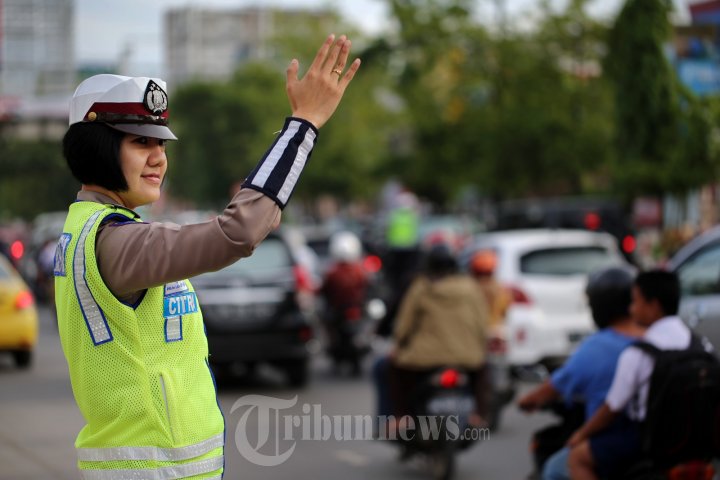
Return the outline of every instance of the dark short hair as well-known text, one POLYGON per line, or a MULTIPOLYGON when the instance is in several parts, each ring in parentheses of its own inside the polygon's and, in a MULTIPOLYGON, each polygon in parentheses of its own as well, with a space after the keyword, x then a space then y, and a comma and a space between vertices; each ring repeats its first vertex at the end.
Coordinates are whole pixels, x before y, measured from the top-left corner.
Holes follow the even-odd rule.
POLYGON ((70 126, 63 139, 63 154, 74 177, 83 184, 97 185, 112 191, 127 191, 128 185, 122 171, 120 160, 120 149, 122 140, 126 134, 101 123, 77 123, 70 126))
POLYGON ((673 272, 662 270, 650 270, 641 273, 636 277, 634 285, 640 290, 643 297, 648 301, 657 300, 666 316, 678 314, 680 299, 680 286, 678 276, 673 272))
POLYGON ((425 270, 427 274, 433 277, 440 277, 453 274, 458 271, 458 264, 454 254, 448 245, 443 243, 439 243, 431 246, 425 255, 425 270))
POLYGON ((634 275, 629 269, 620 267, 610 267, 592 273, 589 277, 586 292, 593 319, 598 328, 602 329, 612 325, 630 316, 629 309, 631 302, 631 291, 634 280, 634 275))

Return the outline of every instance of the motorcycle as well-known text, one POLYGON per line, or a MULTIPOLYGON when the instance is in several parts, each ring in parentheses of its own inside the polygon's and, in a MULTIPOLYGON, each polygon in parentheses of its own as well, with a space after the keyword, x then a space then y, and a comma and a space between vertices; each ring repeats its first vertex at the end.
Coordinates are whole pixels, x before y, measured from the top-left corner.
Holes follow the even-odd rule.
POLYGON ((440 480, 450 480, 454 474, 456 454, 487 436, 489 429, 471 427, 469 421, 475 405, 471 375, 463 370, 451 368, 439 368, 419 378, 409 398, 413 399, 410 405, 412 414, 401 419, 398 430, 391 429, 385 432, 385 438, 397 442, 401 451, 400 460, 404 461, 416 455, 422 455, 428 462, 433 478, 440 480))
POLYGON ((327 351, 337 370, 341 369, 343 365, 348 364, 352 375, 359 376, 362 371, 362 360, 371 351, 377 323, 385 314, 385 305, 382 300, 376 298, 366 301, 362 306, 352 306, 333 312, 328 312, 325 324, 328 338, 327 351))
MULTIPOLYGON (((584 422, 584 405, 581 401, 577 400, 569 403, 558 401, 545 405, 542 409, 553 413, 559 418, 559 422, 547 426, 535 432, 532 437, 529 448, 533 461, 534 471, 528 476, 528 480, 536 480, 541 478, 541 473, 546 462, 554 453, 563 448, 570 437, 584 422)), ((642 458, 637 459, 625 470, 613 476, 613 480, 710 480, 715 479, 715 470, 712 462, 703 460, 691 460, 665 468, 656 467, 650 459, 642 458)))

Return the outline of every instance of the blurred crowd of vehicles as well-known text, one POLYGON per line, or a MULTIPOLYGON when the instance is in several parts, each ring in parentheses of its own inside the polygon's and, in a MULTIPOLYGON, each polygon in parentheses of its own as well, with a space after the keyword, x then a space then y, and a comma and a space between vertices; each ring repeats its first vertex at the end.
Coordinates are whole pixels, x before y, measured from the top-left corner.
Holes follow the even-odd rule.
MULTIPOLYGON (((502 378, 507 373, 506 364, 512 371, 541 364, 550 368, 562 361, 593 328, 583 290, 589 272, 606 266, 628 264, 643 267, 636 257, 638 240, 629 218, 615 202, 590 200, 511 201, 500 204, 491 218, 467 214, 419 213, 416 220, 413 246, 419 251, 439 239, 454 246, 465 270, 474 251, 490 248, 498 257, 496 276, 511 291, 513 301, 507 313, 501 338, 494 338, 492 348, 502 378)), ((363 241, 363 265, 372 277, 372 296, 385 302, 389 318, 393 316, 393 284, 387 222, 390 217, 388 209, 363 220, 336 218, 322 224, 294 224, 288 221, 261 244, 252 256, 228 267, 193 279, 206 317, 212 360, 222 370, 252 369, 260 363, 269 363, 280 369, 292 385, 301 386, 307 382, 309 356, 321 350, 324 339, 318 321, 324 307, 316 292, 330 263, 329 246, 331 235, 339 231, 352 231, 363 241)), ((38 216, 30 227, 3 231, 4 270, 22 273, 5 275, 25 282, 28 288, 0 286, 1 318, 16 314, 36 318, 33 297, 40 303, 52 303, 52 261, 55 243, 61 231, 66 212, 52 212, 38 216)), ((683 290, 682 315, 689 324, 705 333, 715 344, 720 344, 720 227, 716 227, 683 248, 666 266, 679 272, 683 290)), ((188 211, 152 218, 182 224, 212 219, 213 211, 188 211)), ((18 350, 30 352, 35 342, 32 332, 18 350)), ((0 343, 11 337, 3 332, 0 343)))
POLYGON ((605 267, 629 264, 617 247, 615 239, 607 233, 565 229, 542 229, 495 232, 479 235, 463 250, 460 263, 467 266, 473 253, 479 250, 491 250, 497 254, 496 278, 509 289, 513 302, 506 315, 505 321, 508 361, 515 367, 520 367, 541 364, 551 369, 561 364, 582 339, 594 331, 594 324, 586 301, 585 290, 588 274, 605 267))

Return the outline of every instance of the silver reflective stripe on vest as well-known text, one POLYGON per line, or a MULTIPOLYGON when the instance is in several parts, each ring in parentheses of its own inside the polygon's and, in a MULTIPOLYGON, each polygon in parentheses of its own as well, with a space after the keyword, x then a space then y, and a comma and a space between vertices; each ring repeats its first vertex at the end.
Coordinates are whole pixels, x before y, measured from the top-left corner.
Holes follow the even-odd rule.
POLYGON ((196 444, 177 448, 137 447, 86 448, 77 448, 78 461, 101 461, 134 460, 173 461, 185 460, 201 456, 210 452, 215 449, 224 446, 224 434, 222 433, 196 444))
POLYGON ((74 281, 79 303, 84 317, 94 344, 97 345, 111 341, 113 338, 102 311, 92 295, 85 277, 86 270, 85 259, 85 242, 97 219, 104 211, 100 210, 91 216, 84 226, 78 239, 73 260, 74 281))
POLYGON ((81 478, 84 480, 170 480, 194 476, 212 472, 223 467, 224 463, 223 457, 217 457, 211 459, 174 466, 165 467, 161 467, 154 469, 128 469, 106 470, 81 470, 81 478))

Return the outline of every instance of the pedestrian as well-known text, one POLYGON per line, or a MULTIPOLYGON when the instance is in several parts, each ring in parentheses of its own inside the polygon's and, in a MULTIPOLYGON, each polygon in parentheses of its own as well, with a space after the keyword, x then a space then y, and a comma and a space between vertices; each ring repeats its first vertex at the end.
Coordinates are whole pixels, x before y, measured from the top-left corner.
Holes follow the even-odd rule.
POLYGON ((156 78, 96 75, 80 83, 71 100, 69 126, 62 147, 70 170, 83 185, 70 209, 58 246, 54 270, 60 339, 67 362, 74 395, 86 423, 76 439, 78 466, 84 479, 135 478, 221 478, 224 467, 224 420, 217 402, 202 317, 194 290, 187 278, 224 267, 252 254, 253 250, 280 221, 281 214, 315 145, 318 131, 332 115, 360 65, 359 58, 346 67, 351 43, 344 35, 336 39, 332 34, 323 44, 305 75, 298 79, 299 63, 294 59, 287 69, 286 87, 292 112, 270 148, 221 215, 204 223, 184 226, 143 222, 134 209, 159 199, 168 161, 165 150, 166 141, 177 139, 168 126, 169 110, 165 82, 156 78))

